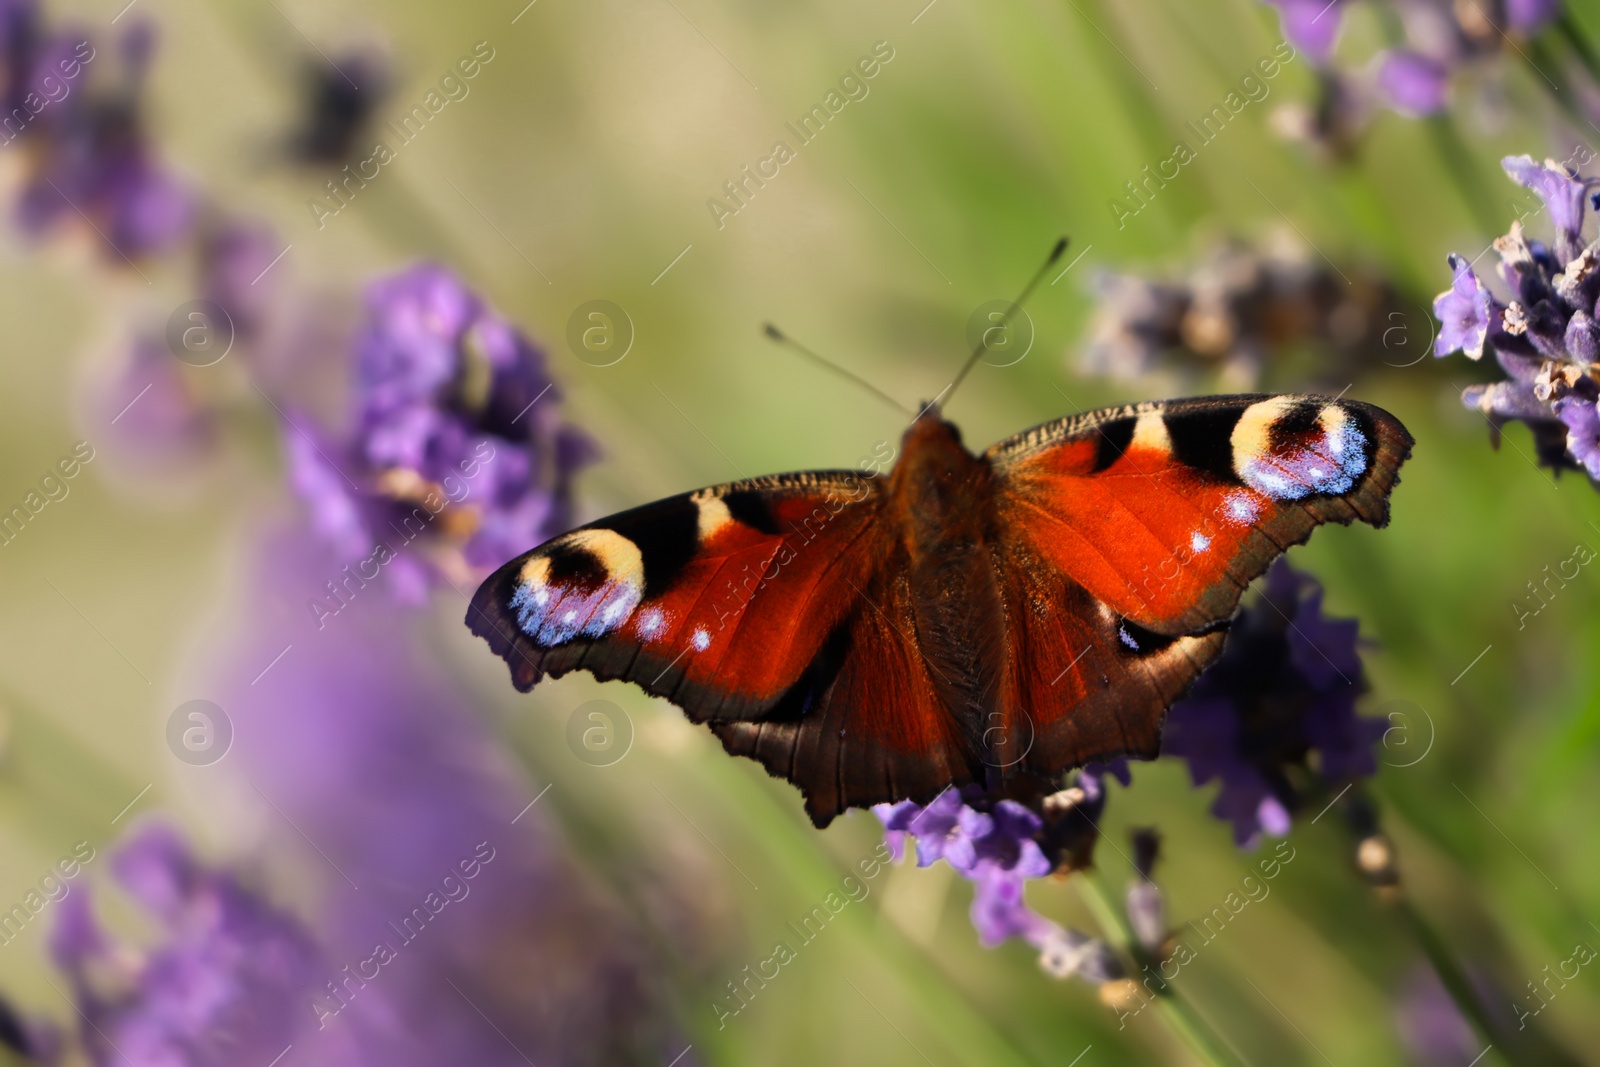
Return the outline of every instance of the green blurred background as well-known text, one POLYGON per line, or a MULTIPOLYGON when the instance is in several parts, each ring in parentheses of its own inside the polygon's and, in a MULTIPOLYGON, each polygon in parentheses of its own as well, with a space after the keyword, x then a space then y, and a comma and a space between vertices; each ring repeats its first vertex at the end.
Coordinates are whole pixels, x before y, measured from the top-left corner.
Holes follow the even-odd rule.
MULTIPOLYGON (((1074 268, 1031 303, 1036 343, 1014 367, 980 367, 948 410, 974 447, 1078 408, 1155 397, 1159 388, 1076 376, 1095 270, 1179 268, 1220 235, 1260 239, 1288 225, 1328 258, 1386 269, 1408 296, 1406 361, 1421 354, 1448 250, 1475 255, 1526 200, 1497 170, 1503 153, 1565 156, 1574 138, 1524 67, 1508 67, 1509 122, 1456 124, 1469 155, 1452 159, 1427 125, 1380 113, 1355 165, 1329 169, 1271 134, 1270 110, 1311 94, 1310 67, 1297 59, 1145 209, 1119 229, 1108 203, 1280 40, 1273 11, 1253 2, 1034 0, 717 5, 700 0, 436 4, 143 0, 135 10, 161 27, 151 106, 170 163, 236 206, 270 219, 291 249, 279 267, 311 298, 349 296, 366 278, 424 256, 449 264, 547 349, 571 417, 602 440, 607 455, 581 479, 582 518, 743 475, 855 464, 903 426, 900 414, 761 339, 768 319, 908 403, 937 394, 961 360, 974 308, 1013 295, 1060 233, 1072 235, 1074 268), (318 228, 307 205, 321 179, 271 163, 269 141, 293 115, 302 33, 325 50, 367 42, 387 49, 396 73, 378 122, 401 115, 481 40, 496 53, 477 78, 347 209, 318 228), (880 40, 894 51, 869 88, 719 229, 706 201, 754 164, 880 40), (627 358, 603 368, 576 359, 564 341, 570 315, 593 298, 623 307, 637 334, 627 358)), ((1327 528, 1291 558, 1325 582, 1330 613, 1358 617, 1370 642, 1368 715, 1403 709, 1375 786, 1414 898, 1460 954, 1512 996, 1600 929, 1596 576, 1589 569, 1521 631, 1512 603, 1580 541, 1600 548, 1600 501, 1585 480, 1536 472, 1526 431, 1513 426, 1498 452, 1456 394, 1482 372, 1459 358, 1364 374, 1349 394, 1397 413, 1418 438, 1386 530, 1327 528)), ((549 795, 540 807, 602 869, 625 870, 646 840, 680 855, 707 915, 703 954, 671 980, 695 1052, 710 1063, 1059 1063, 1192 1062, 1154 1012, 1118 1024, 1086 984, 1047 979, 1021 944, 983 950, 965 916, 971 888, 944 867, 890 869, 724 1029, 710 1004, 881 839, 876 819, 861 811, 815 833, 795 793, 632 688, 569 677, 521 698, 445 602, 433 629, 487 717, 549 795), (607 768, 579 762, 564 742, 570 709, 598 695, 624 707, 638 735, 629 756, 607 768)), ((167 482, 120 483, 109 448, 0 556, 4 747, 0 773, 0 898, 16 900, 78 839, 109 846, 123 805, 171 811, 214 856, 236 856, 257 815, 217 805, 162 740, 168 713, 188 698, 189 649, 207 625, 251 611, 233 575, 249 532, 297 507, 283 487, 271 411, 246 389, 235 396, 233 433, 202 472, 167 482)), ((1398 992, 1422 963, 1414 942, 1349 869, 1350 843, 1337 824, 1295 826, 1296 862, 1177 981, 1199 1011, 1250 1063, 1405 1063, 1394 1020, 1398 992)), ((0 264, 6 357, 0 367, 0 500, 9 508, 76 439, 98 440, 85 400, 132 323, 156 327, 191 294, 179 270, 109 278, 72 248, 30 249, 8 238, 0 264)), ((1158 825, 1167 837, 1161 880, 1176 923, 1216 905, 1251 867, 1179 765, 1160 762, 1113 792, 1103 829, 1120 846, 1130 826, 1158 825)), ((26 1006, 66 1020, 37 925, 0 951, 0 983, 26 1006)), ((1535 1022, 1587 1059, 1600 1036, 1600 979, 1584 971, 1535 1022)), ((1034 906, 1077 927, 1096 925, 1075 885, 1035 886, 1034 906)), ((1120 894, 1127 863, 1102 843, 1099 879, 1120 894)), ((55 7, 97 28, 115 13, 102 4, 55 7)), ((1376 39, 1377 27, 1357 13, 1346 37, 1376 39)), ((1579 9, 1578 20, 1600 37, 1600 11, 1579 9)))

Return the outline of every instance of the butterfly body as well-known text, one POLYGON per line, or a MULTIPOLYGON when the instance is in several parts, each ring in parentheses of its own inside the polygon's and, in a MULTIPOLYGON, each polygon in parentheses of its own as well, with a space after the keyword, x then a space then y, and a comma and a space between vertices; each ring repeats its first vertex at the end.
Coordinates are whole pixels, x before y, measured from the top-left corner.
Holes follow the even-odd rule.
POLYGON ((999 736, 985 727, 1007 719, 1000 679, 1005 663, 1006 607, 995 572, 993 514, 993 469, 985 458, 972 455, 961 442, 959 430, 930 407, 905 431, 900 460, 887 481, 885 515, 896 528, 905 560, 906 601, 910 604, 912 624, 942 708, 960 728, 968 750, 982 758, 999 736))
POLYGON ((1088 760, 1156 754, 1164 711, 1218 653, 1242 591, 1279 554, 1324 521, 1387 523, 1387 498, 1413 442, 1393 416, 1359 402, 1283 395, 1202 398, 1097 411, 1033 428, 974 455, 955 428, 930 406, 908 429, 891 472, 819 471, 752 479, 664 499, 565 533, 505 565, 479 587, 466 621, 508 663, 518 689, 575 669, 634 682, 710 726, 730 752, 751 757, 801 787, 811 819, 822 826, 847 807, 904 799, 926 802, 951 783, 1031 789, 1088 760))

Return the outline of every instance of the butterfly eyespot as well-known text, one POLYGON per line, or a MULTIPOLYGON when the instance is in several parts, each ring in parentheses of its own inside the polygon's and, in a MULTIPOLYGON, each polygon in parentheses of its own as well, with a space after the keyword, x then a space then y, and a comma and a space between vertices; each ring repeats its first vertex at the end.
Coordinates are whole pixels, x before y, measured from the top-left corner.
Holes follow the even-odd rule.
POLYGON ((1274 397, 1249 406, 1241 415, 1230 436, 1236 475, 1250 487, 1275 500, 1297 500, 1314 493, 1334 495, 1349 492, 1367 468, 1366 438, 1347 411, 1336 404, 1316 405, 1291 397, 1274 397))
POLYGON ((602 529, 584 529, 559 537, 522 565, 510 605, 523 632, 544 646, 560 645, 581 636, 600 637, 619 626, 637 606, 643 595, 643 559, 636 545, 618 533, 602 529))

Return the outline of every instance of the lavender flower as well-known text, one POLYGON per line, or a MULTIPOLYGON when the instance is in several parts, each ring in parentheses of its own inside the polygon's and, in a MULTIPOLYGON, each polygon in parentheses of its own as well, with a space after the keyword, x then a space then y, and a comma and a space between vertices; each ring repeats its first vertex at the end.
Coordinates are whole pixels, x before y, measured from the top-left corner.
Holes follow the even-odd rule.
POLYGON ((142 93, 155 43, 151 27, 137 23, 121 34, 115 58, 100 57, 90 41, 53 38, 32 57, 14 57, 11 79, 32 88, 23 99, 37 102, 22 112, 33 117, 17 134, 30 143, 29 170, 15 208, 23 232, 36 237, 85 217, 105 242, 107 259, 121 263, 170 249, 189 234, 198 209, 194 194, 160 163, 148 133, 142 93), (112 62, 121 64, 115 73, 103 69, 112 62))
POLYGON ((1293 107, 1280 112, 1274 123, 1280 131, 1309 144, 1325 157, 1341 159, 1350 156, 1377 103, 1412 118, 1437 114, 1445 109, 1456 72, 1489 69, 1509 52, 1515 59, 1526 53, 1512 37, 1529 37, 1542 31, 1560 15, 1559 0, 1510 0, 1505 4, 1450 3, 1445 0, 1411 0, 1395 3, 1374 0, 1380 16, 1398 29, 1395 47, 1380 52, 1364 70, 1341 62, 1334 54, 1343 15, 1353 4, 1348 0, 1265 0, 1279 9, 1282 32, 1287 40, 1307 56, 1322 75, 1314 108, 1293 107))
POLYGON ((525 1062, 595 1064, 658 1057, 670 1042, 668 1020, 656 978, 667 969, 659 955, 672 940, 651 937, 614 889, 573 853, 545 815, 550 804, 507 759, 466 685, 441 667, 435 647, 412 613, 394 612, 388 598, 350 582, 337 614, 307 612, 306 602, 338 568, 340 556, 301 530, 286 530, 264 543, 246 596, 252 607, 239 632, 201 654, 206 669, 194 683, 227 709, 240 742, 235 782, 271 828, 272 844, 300 853, 304 891, 316 900, 311 926, 325 963, 299 1006, 320 1049, 328 1038, 349 1041, 370 1063, 406 1067, 448 1062, 517 1067, 525 1062), (262 667, 292 646, 264 675, 262 667))
POLYGON ((302 80, 303 101, 296 130, 289 136, 287 145, 291 158, 306 164, 338 166, 349 161, 356 150, 371 147, 361 142, 373 115, 386 96, 389 79, 386 61, 375 55, 351 51, 330 60, 306 61, 302 80))
POLYGON ((1146 955, 1161 959, 1168 936, 1164 896, 1154 880, 1154 868, 1159 856, 1160 836, 1153 828, 1133 831, 1132 838, 1136 878, 1127 891, 1126 909, 1135 942, 1146 955))
POLYGON ((273 230, 265 224, 238 219, 225 219, 210 226, 202 233, 199 245, 199 282, 202 296, 225 309, 235 336, 242 342, 251 342, 262 330, 271 298, 273 280, 267 272, 283 248, 273 230))
POLYGON ((1295 48, 1306 53, 1314 63, 1323 64, 1329 59, 1341 25, 1343 0, 1265 0, 1279 10, 1283 35, 1295 48))
POLYGON ((1322 615, 1320 586, 1279 559, 1269 572, 1261 601, 1242 612, 1232 625, 1223 656, 1200 677, 1190 694, 1170 710, 1163 734, 1164 755, 1185 759, 1196 787, 1216 779, 1222 785, 1211 812, 1232 824, 1236 843, 1252 848, 1263 834, 1284 836, 1308 782, 1297 783, 1314 752, 1316 777, 1327 785, 1377 772, 1373 746, 1385 731, 1383 721, 1356 716, 1355 703, 1365 686, 1354 620, 1332 620, 1322 615))
POLYGON ((1377 78, 1379 86, 1392 107, 1399 113, 1412 117, 1421 117, 1443 110, 1447 99, 1449 68, 1438 60, 1411 50, 1398 49, 1387 53, 1382 57, 1377 78))
POLYGON ((80 1040, 94 1065, 224 1067, 278 1056, 305 1026, 304 1003, 320 970, 317 952, 307 931, 294 918, 268 905, 230 875, 198 864, 172 830, 154 825, 132 835, 113 858, 113 871, 128 893, 159 921, 159 943, 141 953, 114 943, 93 918, 86 893, 66 896, 51 942, 53 956, 70 980, 83 1021, 80 1040))
POLYGON ((1396 1027, 1413 1061, 1428 1067, 1458 1067, 1471 1062, 1482 1050, 1478 1037, 1432 969, 1419 966, 1405 981, 1397 997, 1394 1013, 1396 1027))
POLYGON ((119 476, 171 487, 173 471, 198 468, 222 437, 217 407, 197 388, 198 372, 175 359, 160 336, 135 336, 124 353, 118 353, 106 373, 90 376, 86 382, 85 408, 113 447, 104 450, 109 464, 119 476))
POLYGON ((1041 967, 1057 978, 1077 974, 1097 985, 1121 976, 1121 966, 1104 943, 1064 927, 1031 909, 1025 902, 1026 884, 1055 870, 1087 865, 1087 848, 1069 815, 1091 805, 1096 816, 1105 797, 1101 773, 1115 773, 1127 784, 1126 764, 1122 762, 1110 771, 1079 771, 1070 787, 1053 794, 1032 796, 1032 807, 1012 799, 987 797, 981 787, 948 788, 925 807, 910 801, 875 806, 873 810, 883 824, 889 848, 897 861, 903 857, 908 839, 915 845, 919 868, 943 860, 975 885, 969 916, 982 944, 990 947, 1019 937, 1039 951, 1041 967))
POLYGON ((1435 341, 1434 355, 1441 357, 1458 350, 1475 360, 1481 358, 1491 323, 1498 321, 1497 304, 1463 257, 1451 253, 1449 261, 1453 274, 1452 288, 1439 295, 1434 302, 1434 311, 1442 326, 1435 341))
POLYGON ((1286 237, 1259 249, 1233 242, 1211 248, 1182 278, 1152 280, 1132 274, 1100 275, 1093 282, 1100 298, 1080 367, 1090 373, 1131 379, 1157 371, 1175 371, 1183 380, 1173 388, 1193 389, 1195 377, 1213 372, 1225 388, 1251 389, 1265 379, 1292 377, 1293 358, 1302 348, 1316 351, 1318 373, 1345 386, 1349 374, 1401 355, 1384 347, 1385 334, 1401 305, 1395 288, 1379 275, 1350 265, 1336 270, 1299 243, 1286 237))
POLYGON ((369 290, 367 323, 357 344, 356 398, 349 431, 335 437, 302 416, 293 416, 287 437, 291 483, 310 507, 313 524, 350 563, 398 555, 390 566, 395 594, 404 602, 421 602, 436 575, 460 586, 569 525, 571 476, 596 453, 590 437, 561 420, 558 393, 546 374, 543 354, 509 322, 493 313, 453 275, 439 266, 421 265, 373 284, 369 290))
POLYGON ((1593 183, 1560 163, 1508 156, 1502 164, 1512 180, 1532 191, 1542 202, 1556 233, 1553 247, 1527 238, 1519 220, 1494 245, 1499 257, 1499 275, 1510 293, 1507 302, 1496 298, 1459 255, 1451 255, 1452 287, 1435 298, 1434 310, 1442 325, 1434 354, 1442 357, 1459 350, 1474 360, 1491 351, 1507 379, 1469 387, 1462 393, 1463 404, 1486 415, 1496 436, 1505 423, 1518 420, 1530 428, 1539 462, 1554 469, 1582 468, 1600 485, 1600 429, 1596 423, 1595 406, 1600 397, 1600 326, 1596 322, 1596 303, 1600 298, 1600 243, 1584 242, 1585 200, 1593 183))

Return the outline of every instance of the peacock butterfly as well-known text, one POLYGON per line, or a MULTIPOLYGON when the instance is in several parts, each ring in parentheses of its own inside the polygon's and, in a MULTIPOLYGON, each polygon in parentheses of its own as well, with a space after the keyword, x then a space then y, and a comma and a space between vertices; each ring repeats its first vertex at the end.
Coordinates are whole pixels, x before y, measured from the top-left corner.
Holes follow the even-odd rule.
POLYGON ((761 477, 674 496, 582 526, 511 560, 485 581, 473 597, 466 624, 506 661, 519 691, 574 670, 635 683, 709 726, 730 753, 750 757, 801 789, 810 818, 821 828, 848 807, 909 799, 925 803, 951 784, 979 782, 994 790, 1032 789, 1087 761, 1157 754, 1164 712, 1217 655, 1246 584, 1323 522, 1387 524, 1388 498, 1414 440, 1396 418, 1369 404, 1302 394, 1199 397, 1100 410, 1036 426, 974 456, 932 403, 913 420, 890 472, 817 471, 761 477))

